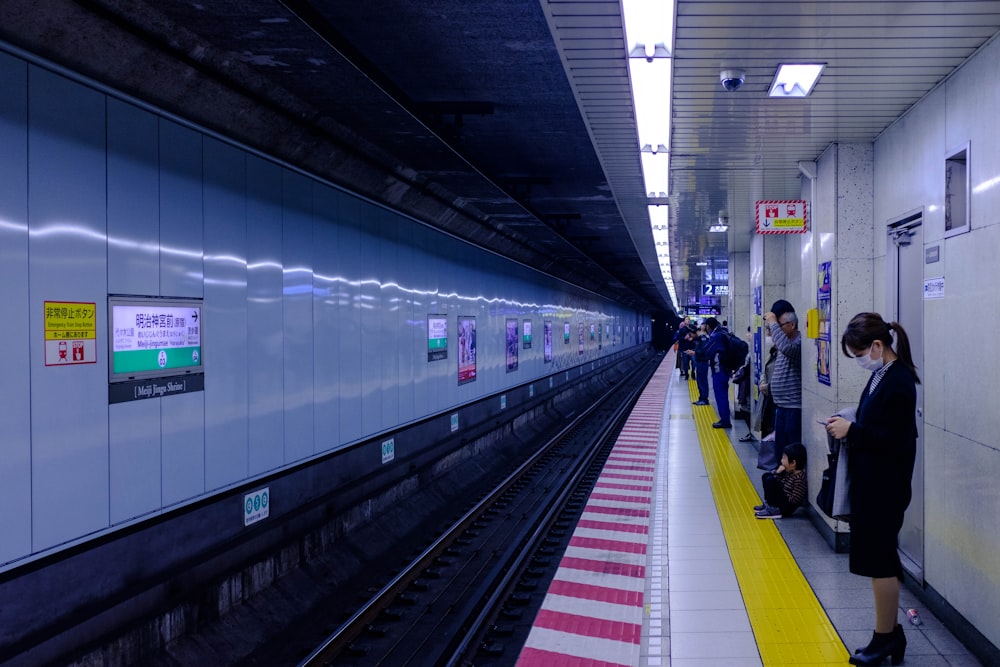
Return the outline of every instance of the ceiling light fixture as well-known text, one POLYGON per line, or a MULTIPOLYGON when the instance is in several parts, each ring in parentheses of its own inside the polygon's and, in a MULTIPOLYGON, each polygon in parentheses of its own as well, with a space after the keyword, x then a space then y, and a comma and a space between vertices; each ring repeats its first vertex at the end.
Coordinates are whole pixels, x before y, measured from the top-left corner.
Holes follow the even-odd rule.
POLYGON ((718 233, 725 232, 729 229, 727 224, 714 224, 709 227, 709 232, 718 233))
MULTIPOLYGON (((652 200, 668 197, 669 192, 669 160, 671 88, 674 0, 622 0, 622 16, 633 104, 644 187, 648 198, 652 200)), ((672 303, 677 304, 669 257, 668 207, 651 205, 648 210, 662 276, 672 303)))
POLYGON ((657 150, 651 150, 649 146, 643 146, 640 155, 646 192, 649 198, 660 198, 667 197, 669 181, 669 155, 664 146, 660 145, 657 150))
POLYGON ((769 97, 788 98, 800 98, 808 96, 812 91, 825 67, 825 64, 801 64, 788 63, 779 65, 768 93, 769 97))

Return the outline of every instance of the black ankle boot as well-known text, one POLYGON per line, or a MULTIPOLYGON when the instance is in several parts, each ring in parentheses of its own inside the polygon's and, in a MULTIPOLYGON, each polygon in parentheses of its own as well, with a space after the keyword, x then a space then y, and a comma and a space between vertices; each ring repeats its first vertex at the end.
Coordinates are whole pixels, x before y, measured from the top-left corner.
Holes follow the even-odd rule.
POLYGON ((889 633, 873 633, 873 637, 869 645, 863 649, 859 649, 849 660, 850 664, 868 666, 881 665, 888 656, 892 665, 899 665, 903 661, 907 642, 901 625, 897 624, 893 631, 889 633))

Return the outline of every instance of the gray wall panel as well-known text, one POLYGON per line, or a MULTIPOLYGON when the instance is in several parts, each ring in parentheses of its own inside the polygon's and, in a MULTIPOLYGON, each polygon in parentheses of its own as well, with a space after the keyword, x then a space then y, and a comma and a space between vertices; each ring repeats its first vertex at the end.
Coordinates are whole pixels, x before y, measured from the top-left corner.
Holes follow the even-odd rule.
POLYGON ((244 152, 214 139, 205 138, 204 145, 205 298, 203 343, 206 376, 205 389, 206 430, 205 437, 205 482, 209 490, 226 486, 246 478, 248 471, 248 366, 249 361, 247 299, 246 165, 244 152))
POLYGON ((397 216, 386 210, 379 209, 379 251, 377 257, 380 287, 379 292, 380 306, 377 311, 381 323, 379 327, 381 370, 379 375, 380 385, 380 407, 379 430, 387 429, 399 424, 400 385, 404 381, 400 374, 400 352, 407 332, 400 301, 401 293, 399 287, 400 282, 398 236, 396 228, 400 221, 397 216))
POLYGON ((202 297, 204 293, 202 179, 202 134, 160 118, 159 124, 160 228, 160 296, 202 297))
MULTIPOLYGON (((33 323, 43 323, 45 301, 95 303, 98 322, 106 322, 106 262, 105 97, 41 69, 29 68, 29 152, 28 159, 30 251, 30 310, 33 323)), ((32 464, 33 550, 42 549, 108 526, 108 432, 106 391, 94 391, 107 384, 107 327, 97 326, 98 363, 45 367, 44 341, 40 331, 31 336, 32 464)))
POLYGON ((313 255, 314 277, 314 423, 315 451, 322 452, 334 449, 340 444, 339 421, 340 348, 341 326, 340 315, 342 294, 344 287, 342 268, 338 255, 338 233, 337 222, 341 195, 331 188, 317 187, 315 191, 315 218, 313 230, 314 250, 313 255))
POLYGON ((412 318, 416 332, 414 367, 412 384, 414 415, 421 416, 430 413, 432 403, 431 386, 443 386, 440 381, 432 385, 432 378, 444 379, 444 375, 455 357, 454 324, 448 318, 448 359, 427 362, 426 319, 428 314, 446 314, 435 293, 438 288, 438 268, 429 251, 429 239, 424 227, 414 226, 406 259, 400 261, 407 263, 407 273, 413 276, 413 288, 416 292, 410 295, 412 303, 412 318))
POLYGON ((248 257, 247 278, 248 356, 248 469, 251 476, 279 467, 284 463, 283 354, 283 306, 282 291, 283 279, 281 259, 282 230, 281 187, 282 169, 278 166, 250 155, 247 159, 247 239, 248 257))
POLYGON ((340 381, 339 387, 340 401, 340 440, 342 444, 359 439, 363 434, 361 416, 362 368, 361 341, 361 292, 360 279, 363 263, 361 252, 360 216, 361 202, 352 196, 343 196, 340 200, 340 226, 338 230, 339 243, 335 254, 342 269, 340 273, 344 277, 339 305, 340 320, 339 355, 340 381))
POLYGON ((157 170, 158 152, 158 120, 153 114, 112 98, 108 100, 108 147, 107 164, 108 192, 107 215, 108 243, 108 291, 114 294, 159 295, 159 182, 157 170))
MULTIPOLYGON (((5 343, 25 353, 0 359, 0 393, 9 407, 0 418, 5 439, 0 468, 9 512, 0 517, 0 561, 15 569, 21 557, 192 501, 248 479, 522 383, 557 369, 540 363, 543 315, 534 301, 553 304, 550 312, 571 313, 573 323, 609 306, 589 295, 442 235, 383 208, 269 162, 242 149, 7 56, 0 56, 0 143, 0 306, 5 307, 5 343), (204 297, 205 391, 107 406, 107 294, 204 297), (43 307, 45 300, 95 304, 97 363, 60 368, 44 366, 43 307), (477 318, 477 381, 458 387, 457 319, 461 314, 477 318), (519 371, 507 374, 505 364, 505 320, 532 317, 537 350, 519 350, 519 371), (426 362, 426 315, 446 315, 450 342, 447 361, 426 362)), ((556 324, 556 349, 565 368, 579 363, 575 342, 561 349, 561 318, 549 315, 556 324)))
POLYGON ((29 384, 30 378, 28 223, 27 178, 27 65, 22 61, 0 54, 0 117, 0 210, 0 309, 4 314, 4 346, 7 352, 0 356, 0 399, 5 407, 0 412, 0 433, 4 434, 0 464, 0 473, 7 510, 0 515, 0 563, 29 554, 31 545, 31 448, 29 384))
POLYGON ((161 452, 160 429, 160 399, 149 399, 109 405, 109 427, 110 523, 116 524, 138 516, 159 510, 161 506, 161 452))
POLYGON ((161 413, 162 471, 162 503, 164 507, 197 497, 205 492, 205 392, 194 393, 165 397, 159 401, 161 413))
POLYGON ((361 216, 360 255, 363 261, 359 267, 359 302, 361 321, 359 350, 361 359, 361 408, 362 432, 368 434, 379 430, 381 423, 381 378, 382 356, 386 353, 380 336, 382 324, 382 305, 379 284, 380 269, 374 260, 379 254, 378 224, 378 209, 373 204, 362 204, 360 212, 361 216))
POLYGON ((422 337, 423 327, 414 315, 415 310, 414 305, 415 291, 420 281, 413 267, 413 225, 396 223, 396 240, 397 254, 395 262, 399 286, 397 290, 398 320, 400 332, 398 350, 399 366, 397 388, 398 423, 408 423, 416 419, 414 385, 418 368, 426 365, 426 341, 422 337))
POLYGON ((285 462, 289 463, 312 455, 314 451, 313 414, 313 243, 312 238, 313 216, 313 182, 303 176, 285 171, 283 190, 283 280, 284 356, 285 462))

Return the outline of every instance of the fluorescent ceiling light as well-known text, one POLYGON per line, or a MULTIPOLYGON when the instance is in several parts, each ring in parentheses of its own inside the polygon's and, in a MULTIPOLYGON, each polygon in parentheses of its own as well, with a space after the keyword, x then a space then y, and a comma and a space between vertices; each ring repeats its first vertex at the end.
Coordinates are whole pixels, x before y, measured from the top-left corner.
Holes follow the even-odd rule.
POLYGON ((674 2, 666 0, 622 0, 623 17, 626 44, 630 58, 639 57, 651 58, 670 57, 673 30, 674 2))
POLYGON ((799 98, 809 96, 826 64, 780 64, 769 90, 769 96, 783 98, 799 98))
POLYGON ((726 232, 728 229, 728 225, 722 224, 717 224, 709 226, 709 232, 726 232))
POLYGON ((668 196, 669 174, 669 153, 661 146, 659 151, 655 152, 643 150, 640 155, 645 186, 647 196, 654 198, 668 196))
POLYGON ((694 264, 697 266, 708 266, 708 262, 706 261, 699 261, 694 264))
POLYGON ((671 59, 657 58, 650 61, 640 58, 630 58, 628 62, 638 131, 639 147, 649 147, 668 146, 670 137, 670 124, 671 59))

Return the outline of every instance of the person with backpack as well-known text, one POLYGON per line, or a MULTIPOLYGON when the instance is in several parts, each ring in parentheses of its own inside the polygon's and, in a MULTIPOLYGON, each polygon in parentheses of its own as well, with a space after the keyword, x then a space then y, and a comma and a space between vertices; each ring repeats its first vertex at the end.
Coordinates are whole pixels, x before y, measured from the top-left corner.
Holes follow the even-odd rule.
POLYGON ((802 336, 798 329, 797 316, 791 304, 785 300, 776 300, 764 317, 765 325, 778 352, 769 385, 769 392, 775 406, 774 428, 775 438, 775 455, 779 461, 786 445, 801 442, 801 383, 801 350, 802 336))
POLYGON ((729 376, 732 371, 725 368, 722 361, 730 349, 728 331, 720 325, 717 319, 709 316, 704 323, 709 335, 707 343, 705 344, 704 353, 708 358, 711 369, 712 383, 719 420, 711 425, 715 428, 731 428, 729 393, 729 376))

